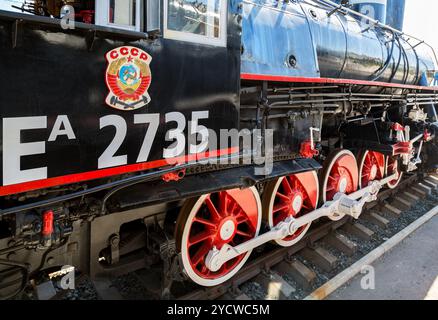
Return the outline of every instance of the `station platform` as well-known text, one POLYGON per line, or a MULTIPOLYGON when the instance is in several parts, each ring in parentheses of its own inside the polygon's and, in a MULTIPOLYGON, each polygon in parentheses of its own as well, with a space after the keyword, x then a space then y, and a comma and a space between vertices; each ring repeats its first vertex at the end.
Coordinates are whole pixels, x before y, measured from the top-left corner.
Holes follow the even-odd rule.
POLYGON ((375 278, 374 289, 363 289, 361 283, 369 286, 370 282, 364 281, 371 279, 367 273, 359 274, 348 283, 330 295, 326 300, 438 300, 438 216, 435 216, 392 250, 375 262, 373 264, 375 278))

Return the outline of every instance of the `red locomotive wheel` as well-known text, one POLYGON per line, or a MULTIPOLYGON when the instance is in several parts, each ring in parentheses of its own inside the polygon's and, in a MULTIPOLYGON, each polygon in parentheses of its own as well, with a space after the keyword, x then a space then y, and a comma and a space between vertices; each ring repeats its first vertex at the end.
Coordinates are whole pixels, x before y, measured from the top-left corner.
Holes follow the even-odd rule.
MULTIPOLYGON (((263 198, 263 213, 264 219, 268 224, 270 228, 275 226, 289 217, 297 218, 316 209, 318 203, 319 193, 319 186, 316 171, 303 173, 282 177, 274 181, 269 183, 266 187, 263 198)), ((298 229, 295 234, 280 240, 274 241, 280 245, 286 247, 294 245, 302 239, 311 225, 309 224, 298 229)))
POLYGON ((371 151, 365 150, 367 151, 362 151, 358 158, 359 172, 359 189, 367 187, 372 181, 379 180, 383 179, 385 172, 385 156, 379 152, 371 151))
POLYGON ((387 157, 386 162, 385 172, 385 176, 389 176, 395 173, 397 171, 399 175, 398 179, 393 180, 391 181, 387 184, 388 188, 393 189, 395 189, 399 184, 400 183, 403 176, 403 172, 400 169, 400 165, 399 160, 401 159, 398 156, 394 157, 387 157))
POLYGON ((201 286, 214 286, 225 282, 238 272, 252 252, 248 252, 227 262, 216 272, 211 272, 205 264, 206 257, 213 248, 221 249, 224 244, 236 246, 257 236, 261 225, 261 202, 257 189, 253 187, 245 190, 235 189, 209 194, 186 201, 182 208, 176 224, 176 234, 177 246, 182 255, 183 267, 190 279, 201 286))
POLYGON ((337 193, 342 193, 349 194, 358 190, 358 184, 359 176, 357 162, 355 157, 351 151, 347 150, 339 150, 334 152, 328 157, 324 163, 322 177, 321 181, 322 185, 321 190, 321 201, 324 203, 332 200, 337 193))

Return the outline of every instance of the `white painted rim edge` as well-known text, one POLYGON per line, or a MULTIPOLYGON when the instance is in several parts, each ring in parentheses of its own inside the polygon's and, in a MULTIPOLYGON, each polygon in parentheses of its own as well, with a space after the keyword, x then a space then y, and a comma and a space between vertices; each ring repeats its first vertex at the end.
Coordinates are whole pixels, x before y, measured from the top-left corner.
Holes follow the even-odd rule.
MULTIPOLYGON (((196 272, 192 269, 191 264, 188 258, 187 248, 186 244, 190 229, 186 226, 190 225, 186 223, 184 227, 181 243, 181 257, 183 265, 184 270, 192 281, 202 286, 208 287, 215 286, 221 284, 225 282, 234 276, 243 266, 246 262, 250 255, 252 251, 248 251, 246 255, 238 265, 229 273, 223 277, 218 279, 205 279, 196 274, 196 272)), ((262 217, 262 209, 260 196, 255 186, 248 189, 250 189, 256 199, 258 210, 258 223, 256 232, 256 236, 258 236, 260 230, 262 217)), ((209 194, 205 194, 198 199, 190 212, 186 221, 191 221, 202 205, 204 201, 209 194)))
MULTIPOLYGON (((311 223, 310 222, 300 236, 293 240, 289 241, 285 241, 281 239, 279 240, 275 240, 275 242, 279 245, 283 247, 289 247, 297 243, 305 236, 311 225, 311 223)), ((276 196, 271 196, 271 198, 269 204, 269 212, 268 219, 269 227, 272 228, 273 226, 273 217, 272 213, 275 197, 276 196)), ((314 174, 315 180, 317 184, 317 198, 316 207, 318 207, 319 197, 319 184, 318 177, 316 173, 316 171, 310 171, 314 174)), ((276 193, 281 183, 285 177, 280 177, 277 182, 273 190, 272 194, 276 193)))
MULTIPOLYGON (((388 188, 393 190, 398 187, 398 186, 400 183, 403 176, 403 172, 400 172, 400 175, 397 184, 393 185, 391 185, 388 181, 387 186, 388 188)), ((387 156, 385 162, 385 176, 388 176, 388 163, 390 158, 391 157, 387 156)))
MULTIPOLYGON (((331 162, 329 167, 327 171, 326 170, 327 174, 324 178, 322 192, 323 199, 323 203, 325 203, 327 202, 326 195, 326 189, 329 175, 337 159, 338 160, 341 156, 346 155, 351 155, 355 161, 355 162, 357 166, 357 162, 356 158, 353 153, 349 150, 341 150, 331 162)), ((358 171, 359 173, 359 168, 358 171)))

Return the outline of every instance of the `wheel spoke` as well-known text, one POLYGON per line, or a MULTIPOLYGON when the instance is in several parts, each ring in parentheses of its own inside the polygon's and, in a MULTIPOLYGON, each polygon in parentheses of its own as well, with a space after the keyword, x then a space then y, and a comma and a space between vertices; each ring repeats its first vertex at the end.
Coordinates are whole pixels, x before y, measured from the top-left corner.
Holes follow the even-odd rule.
POLYGON ((189 247, 201 242, 202 242, 212 237, 212 235, 209 231, 205 231, 200 233, 199 233, 189 238, 189 242, 188 243, 189 247))
POLYGON ((211 249, 207 246, 201 246, 191 260, 192 260, 193 265, 197 266, 204 258, 208 253, 210 250, 211 249))
POLYGON ((303 187, 301 183, 298 179, 299 178, 294 177, 290 179, 292 180, 292 183, 291 184, 293 189, 295 190, 299 190, 303 187))
POLYGON ((252 238, 252 235, 246 232, 239 230, 238 231, 237 229, 236 234, 243 236, 243 237, 252 238))
POLYGON ((283 212, 277 212, 279 213, 275 214, 273 218, 274 226, 278 224, 279 222, 284 221, 288 216, 289 218, 289 213, 283 212))
POLYGON ((244 253, 223 264, 219 270, 214 272, 210 271, 206 263, 209 252, 215 247, 219 250, 225 245, 237 246, 243 242, 253 238, 258 232, 261 224, 260 195, 255 187, 244 189, 233 189, 200 196, 196 199, 188 199, 182 207, 180 217, 186 218, 177 220, 175 235, 182 258, 182 266, 187 272, 187 276, 196 283, 203 286, 207 286, 220 284, 241 268, 245 258, 248 254, 244 253), (218 232, 221 227, 223 232, 218 232), (234 225, 231 229, 231 221, 234 225))
POLYGON ((282 204, 282 203, 275 205, 273 209, 273 212, 276 213, 276 212, 285 210, 289 208, 289 205, 286 203, 282 204))
POLYGON ((195 217, 194 220, 194 222, 197 222, 201 224, 205 225, 209 227, 215 228, 218 226, 215 223, 203 218, 197 217, 195 217))
POLYGON ((292 192, 292 188, 289 180, 288 177, 284 177, 282 181, 282 185, 284 189, 284 191, 288 194, 290 194, 292 192))
POLYGON ((235 211, 239 209, 240 208, 238 204, 234 201, 234 199, 231 200, 232 203, 230 213, 234 215, 235 215, 235 211))
POLYGON ((235 220, 237 220, 237 224, 247 223, 249 220, 250 219, 246 216, 242 215, 240 217, 235 220))
POLYGON ((336 190, 329 190, 331 191, 327 191, 326 194, 328 199, 333 200, 333 197, 337 194, 336 190))
POLYGON ((205 202, 208 208, 213 220, 216 221, 222 220, 221 219, 222 217, 217 209, 213 203, 209 195, 205 200, 205 202))
POLYGON ((286 197, 288 196, 282 194, 279 192, 278 191, 276 195, 284 201, 289 201, 289 197, 286 197))
POLYGON ((228 210, 227 211, 228 200, 228 196, 227 192, 224 191, 219 193, 219 209, 222 214, 226 216, 227 216, 228 210))

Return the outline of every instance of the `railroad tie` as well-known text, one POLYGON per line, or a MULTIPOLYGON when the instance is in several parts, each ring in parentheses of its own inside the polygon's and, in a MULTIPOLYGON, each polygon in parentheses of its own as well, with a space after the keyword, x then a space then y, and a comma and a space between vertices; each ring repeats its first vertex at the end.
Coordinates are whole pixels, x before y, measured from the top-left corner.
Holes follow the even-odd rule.
POLYGON ((430 179, 431 178, 425 178, 423 181, 424 184, 429 187, 433 190, 436 190, 438 187, 438 181, 430 179))
POLYGON ((282 276, 286 274, 290 276, 302 287, 307 290, 311 288, 314 284, 316 279, 316 273, 305 265, 299 260, 294 259, 290 261, 282 261, 281 263, 274 267, 275 271, 282 276))
POLYGON ((438 176, 434 175, 430 175, 425 179, 431 180, 429 181, 433 181, 438 184, 438 176))
POLYGON ((415 203, 419 201, 420 199, 421 198, 417 196, 411 192, 404 191, 406 192, 402 192, 401 195, 403 197, 407 200, 413 203, 415 203))
POLYGON ((349 256, 350 256, 354 255, 357 251, 357 244, 344 235, 336 232, 333 232, 324 238, 323 241, 325 242, 332 247, 340 251, 349 256))
POLYGON ((328 272, 332 271, 337 265, 337 258, 325 249, 318 246, 314 248, 306 248, 300 251, 299 254, 308 261, 312 262, 316 266, 325 271, 328 272))
POLYGON ((343 229, 347 232, 363 240, 367 241, 371 240, 374 234, 374 232, 360 223, 356 222, 357 223, 348 223, 344 225, 343 229))
POLYGON ((385 204, 382 208, 381 206, 381 211, 395 218, 399 218, 402 213, 403 212, 399 209, 389 204, 385 204))
POLYGON ((361 216, 362 217, 366 220, 379 227, 385 229, 387 228, 390 222, 389 220, 383 217, 377 213, 373 211, 369 212, 368 212, 361 216))
POLYGON ((254 282, 258 283, 265 289, 266 295, 266 300, 280 300, 289 299, 296 290, 279 275, 275 272, 271 271, 271 272, 266 274, 264 273, 258 275, 254 280, 254 282))
POLYGON ((428 191, 424 190, 426 189, 421 188, 419 184, 410 187, 410 191, 421 199, 426 197, 428 195, 428 191))
POLYGON ((413 205, 411 201, 410 201, 404 197, 397 195, 391 203, 391 207, 392 206, 400 210, 401 211, 409 210, 413 205))
POLYGON ((432 193, 432 188, 426 185, 422 182, 421 182, 419 183, 418 183, 417 187, 427 193, 426 197, 427 196, 430 196, 432 193))

